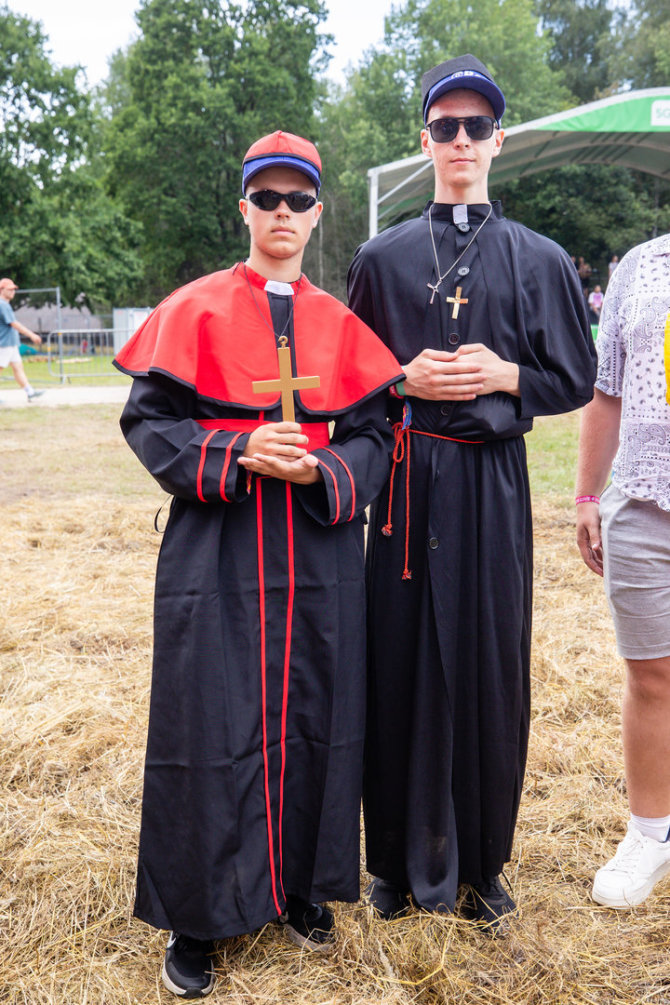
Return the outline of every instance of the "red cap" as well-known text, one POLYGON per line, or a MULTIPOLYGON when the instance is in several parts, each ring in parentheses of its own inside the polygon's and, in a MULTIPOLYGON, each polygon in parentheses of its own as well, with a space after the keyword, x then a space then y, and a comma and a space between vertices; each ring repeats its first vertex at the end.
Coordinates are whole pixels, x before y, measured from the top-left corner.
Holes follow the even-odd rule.
POLYGON ((290 167, 305 174, 315 186, 318 195, 321 183, 321 160, 316 147, 312 142, 296 135, 281 131, 277 131, 259 139, 248 150, 243 161, 243 177, 242 190, 245 195, 248 183, 254 175, 269 167, 280 166, 290 167))
POLYGON ((7 277, 2 277, 4 278, 0 278, 0 290, 6 287, 10 287, 14 289, 20 288, 15 284, 13 280, 7 277))

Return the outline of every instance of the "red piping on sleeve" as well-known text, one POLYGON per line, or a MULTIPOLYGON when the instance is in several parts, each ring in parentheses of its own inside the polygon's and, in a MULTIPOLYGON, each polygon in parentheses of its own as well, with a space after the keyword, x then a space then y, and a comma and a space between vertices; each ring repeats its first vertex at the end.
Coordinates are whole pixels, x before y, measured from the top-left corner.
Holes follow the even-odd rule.
POLYGON ((351 488, 352 499, 351 514, 347 521, 350 522, 353 518, 355 514, 356 502, 356 495, 354 479, 349 468, 342 458, 335 451, 328 447, 323 449, 325 449, 335 457, 341 463, 345 470, 350 482, 351 488))
POLYGON ((340 500, 339 491, 336 478, 332 469, 321 459, 319 459, 320 465, 327 470, 332 478, 336 501, 336 514, 334 520, 331 522, 334 524, 338 522, 340 513, 340 500))
POLYGON ((197 481, 196 488, 198 497, 202 502, 206 502, 202 489, 202 480, 206 457, 206 452, 208 444, 215 434, 217 430, 212 430, 202 443, 201 448, 200 460, 197 475, 197 481))
POLYGON ((221 476, 220 481, 220 495, 223 501, 228 502, 230 501, 225 494, 225 487, 226 479, 232 455, 232 448, 236 442, 243 433, 239 432, 229 443, 226 449, 226 454, 221 476))

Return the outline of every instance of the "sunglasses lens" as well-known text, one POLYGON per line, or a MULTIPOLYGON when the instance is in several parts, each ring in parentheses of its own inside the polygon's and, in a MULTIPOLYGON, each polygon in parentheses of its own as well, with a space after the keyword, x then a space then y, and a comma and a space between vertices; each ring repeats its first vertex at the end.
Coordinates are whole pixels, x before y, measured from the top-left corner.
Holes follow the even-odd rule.
POLYGON ((450 142, 456 137, 459 126, 458 120, 454 118, 444 118, 435 120, 429 124, 429 129, 433 140, 439 143, 450 142))
POLYGON ((297 191, 286 194, 284 197, 290 209, 294 212, 301 213, 306 211, 316 204, 316 198, 308 193, 297 191))
POLYGON ((264 211, 274 211, 283 199, 292 212, 301 213, 313 207, 317 202, 316 198, 308 193, 298 191, 287 193, 281 193, 267 189, 250 193, 248 197, 253 204, 264 211))
POLYGON ((493 134, 494 120, 487 116, 472 116, 462 118, 448 117, 435 120, 428 124, 428 128, 434 141, 438 143, 452 142, 456 137, 462 122, 469 138, 478 141, 486 140, 493 134))
POLYGON ((249 194, 249 198, 252 203, 263 211, 272 211, 278 206, 281 198, 280 194, 271 190, 260 190, 249 194))
POLYGON ((474 116, 465 120, 465 125, 466 131, 469 137, 474 140, 479 141, 487 139, 492 135, 493 129, 493 120, 487 116, 474 116))

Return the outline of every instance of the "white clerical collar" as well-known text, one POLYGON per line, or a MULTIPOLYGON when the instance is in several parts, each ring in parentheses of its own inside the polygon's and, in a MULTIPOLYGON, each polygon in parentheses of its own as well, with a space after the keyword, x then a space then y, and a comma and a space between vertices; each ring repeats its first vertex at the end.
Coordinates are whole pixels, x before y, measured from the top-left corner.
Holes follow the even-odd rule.
POLYGON ((267 280, 264 288, 267 293, 271 293, 283 296, 293 296, 294 291, 291 284, 269 279, 271 280, 267 280))
POLYGON ((458 204, 453 206, 453 221, 456 226, 460 224, 468 224, 468 208, 466 204, 458 204))

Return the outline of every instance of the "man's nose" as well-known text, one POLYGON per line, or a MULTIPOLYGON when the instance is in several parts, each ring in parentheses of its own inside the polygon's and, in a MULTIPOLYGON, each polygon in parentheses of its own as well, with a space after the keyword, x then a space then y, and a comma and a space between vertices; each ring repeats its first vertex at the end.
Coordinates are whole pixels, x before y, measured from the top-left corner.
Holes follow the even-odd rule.
POLYGON ((458 126, 458 131, 454 139, 453 143, 464 144, 462 143, 469 144, 470 142, 470 138, 467 132, 465 127, 465 123, 459 121, 458 126))

